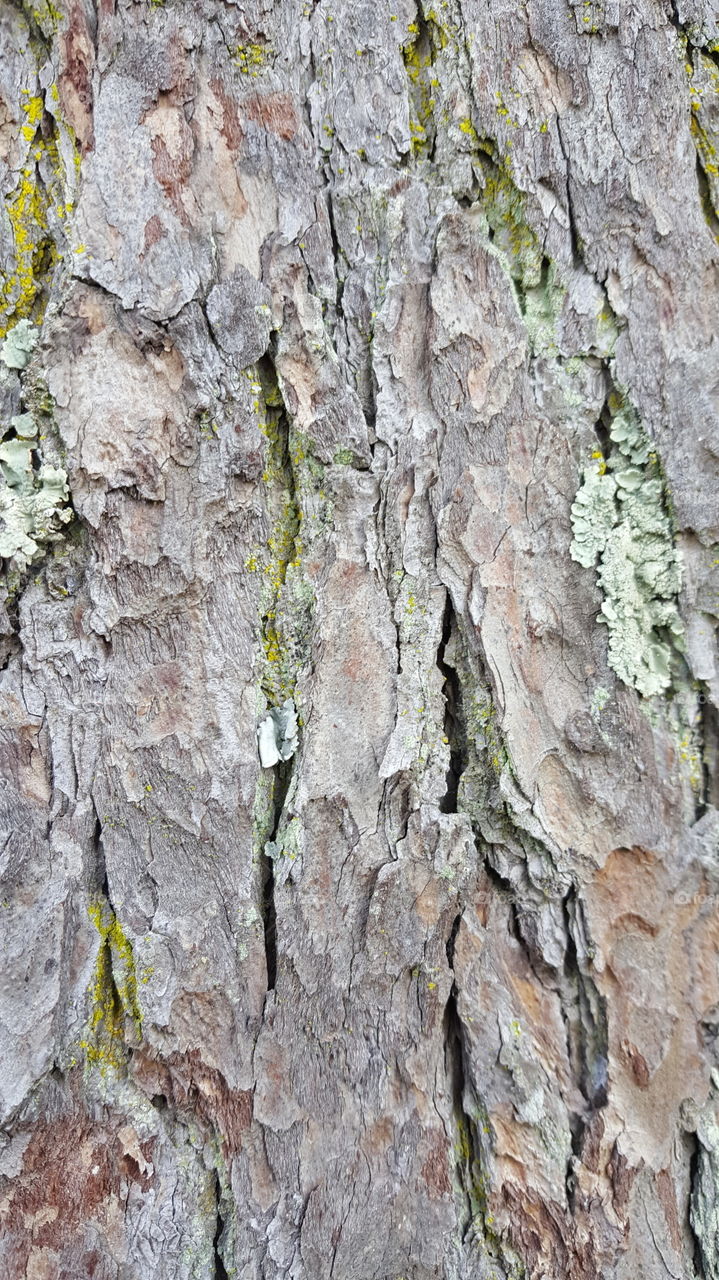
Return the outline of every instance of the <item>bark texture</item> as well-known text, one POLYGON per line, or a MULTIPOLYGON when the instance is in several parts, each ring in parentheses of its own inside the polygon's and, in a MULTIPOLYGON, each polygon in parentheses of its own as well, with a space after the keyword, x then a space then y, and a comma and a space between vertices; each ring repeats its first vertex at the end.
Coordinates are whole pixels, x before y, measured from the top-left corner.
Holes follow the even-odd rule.
POLYGON ((719 1277, 719 835, 715 783, 718 618, 719 23, 711 0, 327 0, 0 0, 0 414, 0 548, 4 554, 0 1036, 0 1273, 9 1280, 647 1280, 719 1277))

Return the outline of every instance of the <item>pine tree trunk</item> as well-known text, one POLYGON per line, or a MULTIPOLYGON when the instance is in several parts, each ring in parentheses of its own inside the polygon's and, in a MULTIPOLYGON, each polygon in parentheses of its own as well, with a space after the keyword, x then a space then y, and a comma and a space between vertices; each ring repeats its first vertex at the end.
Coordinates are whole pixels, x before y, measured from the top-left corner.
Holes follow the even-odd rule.
POLYGON ((719 1278, 719 828, 716 811, 719 387, 719 30, 714 0, 506 0, 303 0, 0 0, 0 333, 3 806, 0 1011, 0 1274, 7 1280, 558 1280, 719 1278))

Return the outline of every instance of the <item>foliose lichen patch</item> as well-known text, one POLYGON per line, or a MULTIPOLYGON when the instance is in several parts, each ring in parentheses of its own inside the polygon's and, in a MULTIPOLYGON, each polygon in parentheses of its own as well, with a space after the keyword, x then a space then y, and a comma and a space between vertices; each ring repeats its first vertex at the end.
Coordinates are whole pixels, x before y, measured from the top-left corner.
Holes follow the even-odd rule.
POLYGON ((595 567, 603 598, 600 616, 609 629, 609 663, 623 681, 647 697, 664 692, 670 687, 672 650, 681 644, 683 628, 677 605, 681 579, 681 567, 658 459, 633 409, 615 396, 609 407, 614 409, 610 431, 611 448, 606 460, 600 450, 583 472, 583 481, 571 509, 573 535, 571 557, 586 568, 595 567))
MULTIPOLYGON (((40 557, 45 547, 61 538, 61 527, 72 519, 66 472, 62 468, 51 465, 42 459, 38 429, 32 413, 24 412, 0 424, 0 556, 12 562, 15 569, 21 570, 40 557)), ((29 321, 21 320, 8 334, 0 350, 0 361, 7 369, 22 372, 28 363, 37 340, 37 331, 29 321)))

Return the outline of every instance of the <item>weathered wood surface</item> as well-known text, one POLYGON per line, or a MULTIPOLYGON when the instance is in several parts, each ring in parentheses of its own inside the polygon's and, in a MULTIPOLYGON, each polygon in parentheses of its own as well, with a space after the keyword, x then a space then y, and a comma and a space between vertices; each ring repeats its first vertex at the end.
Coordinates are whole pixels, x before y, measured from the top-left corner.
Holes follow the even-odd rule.
POLYGON ((411 0, 199 0, 2 3, 0 7, 0 259, 2 542, 6 573, 2 684, 3 821, 0 1010, 0 1273, 9 1280, 427 1280, 719 1278, 718 974, 719 860, 715 781, 718 576, 719 21, 713 0, 442 0, 419 11, 411 0), (299 712, 298 750, 285 762, 261 768, 256 727, 290 698, 299 712))

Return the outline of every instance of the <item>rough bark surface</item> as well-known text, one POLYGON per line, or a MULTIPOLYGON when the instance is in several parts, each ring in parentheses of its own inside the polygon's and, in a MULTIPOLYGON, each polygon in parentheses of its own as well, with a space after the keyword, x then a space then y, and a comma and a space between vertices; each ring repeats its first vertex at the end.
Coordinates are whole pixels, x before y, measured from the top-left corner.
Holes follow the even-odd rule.
POLYGON ((719 829, 716 808, 719 390, 719 22, 710 0, 383 0, 0 0, 0 388, 4 598, 1 678, 3 787, 0 1014, 0 1273, 9 1280, 476 1280, 719 1279, 719 829), (297 751, 263 769, 257 726, 291 698, 300 718, 297 751))

